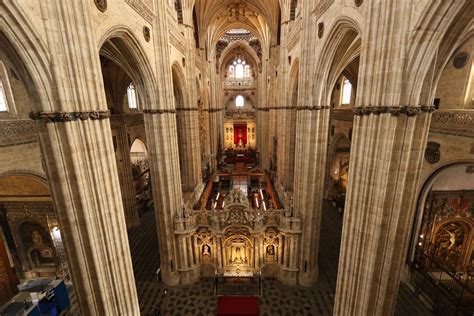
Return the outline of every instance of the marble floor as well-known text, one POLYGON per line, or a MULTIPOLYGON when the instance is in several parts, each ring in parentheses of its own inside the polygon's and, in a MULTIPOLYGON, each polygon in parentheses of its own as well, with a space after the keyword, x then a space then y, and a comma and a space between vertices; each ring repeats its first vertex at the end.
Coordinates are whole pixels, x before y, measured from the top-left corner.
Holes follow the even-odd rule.
MULTIPOLYGON (((214 283, 212 279, 205 279, 198 284, 193 285, 168 287, 158 282, 155 274, 159 260, 156 228, 153 211, 145 213, 141 220, 141 226, 129 231, 129 237, 139 302, 142 315, 190 315, 215 315, 216 305, 216 298, 214 294, 214 283)), ((318 284, 311 288, 285 286, 273 279, 264 279, 262 283, 261 316, 280 315, 332 315, 334 299, 342 222, 342 216, 328 203, 324 203, 324 208, 322 216, 320 260, 320 278, 318 284)), ((395 315, 405 316, 414 315, 432 315, 412 294, 406 285, 401 283, 395 315)))

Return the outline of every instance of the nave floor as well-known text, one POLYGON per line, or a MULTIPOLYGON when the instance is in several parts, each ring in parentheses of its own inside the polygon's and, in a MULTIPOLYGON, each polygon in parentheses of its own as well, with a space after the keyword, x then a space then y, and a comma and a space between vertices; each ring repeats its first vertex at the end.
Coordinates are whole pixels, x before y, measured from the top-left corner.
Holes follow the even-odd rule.
MULTIPOLYGON (((208 316, 215 315, 216 305, 216 299, 213 294, 213 280, 204 280, 197 285, 168 287, 157 282, 155 273, 157 268, 159 259, 155 219, 153 212, 146 212, 141 219, 141 226, 129 231, 129 237, 139 302, 142 315, 153 315, 159 307, 162 315, 174 316, 181 315, 204 315, 208 316), (164 295, 165 287, 168 293, 164 295)), ((261 315, 266 316, 275 315, 288 315, 292 316, 307 315, 332 315, 338 263, 342 219, 340 214, 325 202, 322 217, 320 261, 320 278, 318 283, 315 287, 311 288, 285 286, 275 280, 267 279, 263 280, 263 296, 261 300, 261 315)), ((402 284, 400 288, 396 311, 395 315, 405 316, 414 315, 432 315, 429 311, 413 296, 407 286, 402 284)))

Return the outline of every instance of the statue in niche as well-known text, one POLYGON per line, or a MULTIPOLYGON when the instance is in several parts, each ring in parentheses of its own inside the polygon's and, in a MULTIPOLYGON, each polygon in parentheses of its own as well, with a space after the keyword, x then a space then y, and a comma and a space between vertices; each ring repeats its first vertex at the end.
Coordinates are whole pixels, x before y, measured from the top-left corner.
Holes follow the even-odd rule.
POLYGON ((205 244, 204 244, 202 248, 202 255, 205 256, 209 256, 211 251, 211 249, 209 245, 205 244))
POLYGON ((274 256, 275 251, 274 250, 274 245, 268 245, 266 249, 267 256, 274 256))
POLYGON ((43 240, 41 234, 40 235, 39 231, 35 230, 32 233, 32 240, 35 246, 36 245, 41 245, 43 244, 43 240))
POLYGON ((239 263, 244 261, 242 259, 241 251, 240 247, 237 247, 235 251, 236 257, 235 255, 234 262, 235 262, 239 263))

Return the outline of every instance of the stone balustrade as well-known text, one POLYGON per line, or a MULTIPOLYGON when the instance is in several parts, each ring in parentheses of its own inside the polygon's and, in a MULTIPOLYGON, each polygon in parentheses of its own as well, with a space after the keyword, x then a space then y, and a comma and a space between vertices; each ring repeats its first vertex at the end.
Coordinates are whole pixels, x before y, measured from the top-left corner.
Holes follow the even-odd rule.
POLYGON ((474 137, 474 110, 442 110, 440 111, 435 111, 432 115, 431 123, 430 128, 430 132, 434 132, 439 133, 460 136, 474 137))
POLYGON ((245 79, 228 79, 224 80, 224 88, 237 89, 246 89, 255 88, 256 86, 256 81, 252 78, 249 78, 245 79))
POLYGON ((0 147, 4 147, 9 146, 34 142, 37 142, 37 138, 35 126, 32 120, 26 119, 28 120, 0 120, 0 147))

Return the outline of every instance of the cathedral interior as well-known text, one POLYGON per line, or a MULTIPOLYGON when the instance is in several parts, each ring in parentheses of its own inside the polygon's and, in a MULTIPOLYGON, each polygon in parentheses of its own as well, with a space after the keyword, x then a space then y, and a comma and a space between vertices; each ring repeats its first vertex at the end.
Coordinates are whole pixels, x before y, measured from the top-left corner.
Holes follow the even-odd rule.
POLYGON ((443 1, 439 0, 221 0, 2 0, 0 4, 0 315, 474 315, 474 0, 443 1))

